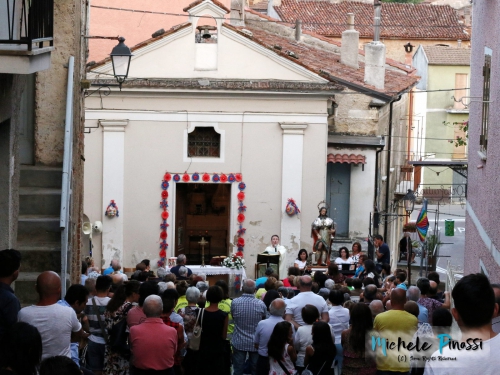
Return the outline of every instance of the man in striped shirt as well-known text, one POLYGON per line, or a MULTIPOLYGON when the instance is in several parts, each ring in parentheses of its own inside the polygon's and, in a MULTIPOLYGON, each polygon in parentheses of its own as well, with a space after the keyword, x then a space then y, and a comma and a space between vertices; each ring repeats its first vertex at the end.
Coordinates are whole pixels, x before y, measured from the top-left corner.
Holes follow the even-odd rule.
POLYGON ((88 339, 87 358, 87 367, 97 375, 101 375, 104 367, 104 354, 107 334, 105 331, 105 321, 104 314, 107 305, 110 299, 107 295, 112 284, 112 278, 109 276, 99 276, 96 281, 96 295, 88 299, 84 312, 87 316, 89 322, 90 334, 88 339))

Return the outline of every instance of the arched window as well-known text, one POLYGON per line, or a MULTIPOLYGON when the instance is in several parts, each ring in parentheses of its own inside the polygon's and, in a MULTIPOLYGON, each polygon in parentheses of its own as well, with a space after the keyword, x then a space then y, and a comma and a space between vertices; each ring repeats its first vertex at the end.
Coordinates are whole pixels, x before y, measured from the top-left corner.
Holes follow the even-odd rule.
POLYGON ((196 127, 192 132, 188 134, 188 140, 187 157, 220 157, 220 148, 221 138, 220 134, 215 131, 214 127, 196 127))

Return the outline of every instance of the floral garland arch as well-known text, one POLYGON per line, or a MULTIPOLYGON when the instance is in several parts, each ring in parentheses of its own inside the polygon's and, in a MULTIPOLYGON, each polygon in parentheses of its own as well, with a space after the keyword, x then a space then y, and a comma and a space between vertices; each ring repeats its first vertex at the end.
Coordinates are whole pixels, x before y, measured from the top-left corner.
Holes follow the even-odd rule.
POLYGON ((238 210, 237 220, 238 224, 237 237, 237 247, 238 251, 235 255, 243 257, 243 253, 245 245, 244 235, 247 229, 242 226, 245 219, 244 213, 247 207, 244 204, 245 195, 244 191, 246 186, 242 179, 242 174, 238 173, 232 173, 228 175, 224 174, 194 173, 190 174, 186 173, 182 174, 173 174, 166 172, 163 177, 161 185, 161 196, 160 207, 162 210, 161 214, 160 235, 160 250, 159 254, 158 267, 164 267, 166 263, 166 259, 168 246, 167 239, 168 235, 167 233, 169 213, 168 208, 168 190, 172 181, 176 183, 181 181, 185 183, 192 181, 195 182, 201 181, 207 183, 211 181, 215 183, 237 183, 239 191, 237 195, 238 203, 237 212, 238 210))

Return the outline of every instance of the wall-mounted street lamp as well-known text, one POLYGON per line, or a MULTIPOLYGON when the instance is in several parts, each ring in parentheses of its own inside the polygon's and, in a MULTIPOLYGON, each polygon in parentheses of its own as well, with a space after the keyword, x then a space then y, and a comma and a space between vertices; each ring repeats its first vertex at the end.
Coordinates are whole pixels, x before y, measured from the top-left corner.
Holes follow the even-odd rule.
POLYGON ((112 61, 113 70, 113 74, 117 81, 121 91, 121 86, 128 76, 131 58, 133 56, 129 47, 124 44, 125 38, 119 37, 118 39, 119 43, 115 46, 111 52, 110 56, 112 61))
MULTIPOLYGON (((127 79, 129 71, 132 54, 130 48, 124 44, 125 38, 121 37, 93 36, 83 36, 88 39, 103 39, 118 40, 118 44, 113 48, 110 54, 113 70, 113 75, 117 81, 121 92, 122 83, 127 79)), ((110 85, 93 84, 101 87, 96 90, 91 92, 85 92, 85 96, 87 97, 97 92, 101 93, 107 96, 111 93, 110 85), (107 91, 100 92, 102 89, 107 89, 107 91)), ((91 84, 89 80, 81 80, 82 88, 86 89, 90 88, 91 84)), ((94 62, 90 62, 88 66, 94 62)))
POLYGON ((408 189, 408 191, 406 195, 402 198, 407 217, 408 216, 410 216, 414 209, 414 208, 416 197, 414 193, 411 189, 408 189))

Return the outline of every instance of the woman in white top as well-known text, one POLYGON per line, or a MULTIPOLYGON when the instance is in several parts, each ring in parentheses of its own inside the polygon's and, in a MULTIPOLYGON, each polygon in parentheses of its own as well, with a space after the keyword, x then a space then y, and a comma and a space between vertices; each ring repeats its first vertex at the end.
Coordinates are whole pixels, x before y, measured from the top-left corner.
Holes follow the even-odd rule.
POLYGON ((287 373, 283 370, 282 366, 287 370, 290 375, 296 374, 296 370, 294 364, 297 358, 296 352, 293 346, 293 332, 291 323, 287 321, 283 321, 276 324, 271 335, 268 345, 268 352, 270 368, 269 374, 278 375, 286 375, 287 373))
POLYGON ((307 346, 312 345, 313 340, 312 337, 312 326, 315 321, 319 319, 320 315, 318 309, 313 305, 307 304, 302 308, 301 315, 303 320, 305 324, 299 327, 296 332, 294 340, 294 347, 297 352, 297 356, 296 367, 300 372, 305 368, 304 363, 305 354, 307 346))
POLYGON ((301 274, 306 268, 307 263, 308 255, 307 251, 305 249, 301 249, 298 254, 298 256, 293 265, 301 271, 301 274))
POLYGON ((349 310, 343 307, 344 299, 344 294, 339 290, 334 290, 330 292, 329 299, 332 305, 331 309, 329 311, 329 323, 333 329, 335 337, 334 343, 336 348, 336 355, 337 365, 340 373, 341 373, 343 358, 343 348, 341 344, 341 335, 343 331, 349 328, 349 324, 350 316, 349 310))
POLYGON ((344 264, 351 264, 353 263, 352 260, 349 256, 349 252, 347 248, 345 247, 341 247, 339 250, 339 255, 340 255, 337 259, 336 257, 335 263, 339 265, 344 264))
POLYGON ((352 263, 357 264, 359 261, 359 255, 360 255, 362 250, 361 245, 359 242, 355 242, 352 246, 352 255, 350 258, 352 261, 352 263))

